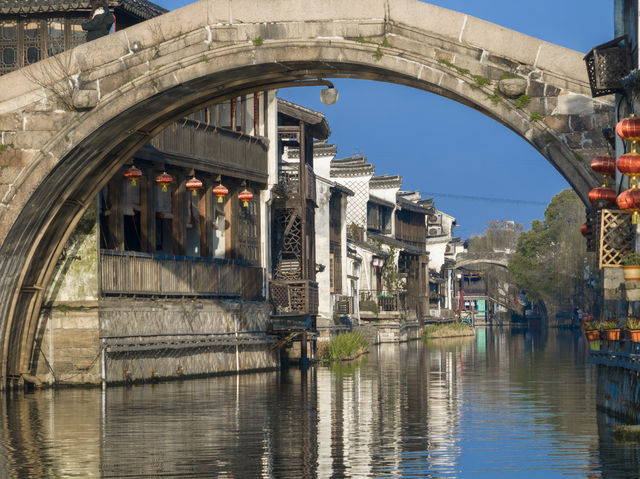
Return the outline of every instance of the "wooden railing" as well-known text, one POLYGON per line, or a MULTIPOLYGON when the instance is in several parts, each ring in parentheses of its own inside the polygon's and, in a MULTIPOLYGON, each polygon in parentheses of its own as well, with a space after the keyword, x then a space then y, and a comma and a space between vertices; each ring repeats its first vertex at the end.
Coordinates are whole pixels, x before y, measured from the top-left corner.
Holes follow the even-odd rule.
POLYGON ((222 174, 243 173, 243 178, 255 180, 260 179, 264 180, 268 172, 267 167, 267 147, 262 140, 237 132, 202 124, 192 120, 181 120, 170 125, 159 134, 151 140, 150 144, 161 151, 205 160, 220 170, 222 174))
POLYGON ((102 250, 100 255, 101 269, 101 291, 103 295, 187 296, 204 297, 236 297, 248 300, 263 300, 264 269, 258 267, 248 266, 234 261, 211 258, 200 258, 158 255, 108 250, 102 250))
MULTIPOLYGON (((291 162, 290 163, 280 162, 279 181, 280 186, 283 190, 283 193, 291 196, 300 194, 300 185, 299 164, 291 162)), ((306 187, 305 198, 316 202, 316 178, 312 168, 308 165, 307 165, 305 181, 306 187)))
POLYGON ((316 315, 318 311, 318 283, 306 280, 272 280, 270 283, 270 299, 275 311, 275 315, 316 315))

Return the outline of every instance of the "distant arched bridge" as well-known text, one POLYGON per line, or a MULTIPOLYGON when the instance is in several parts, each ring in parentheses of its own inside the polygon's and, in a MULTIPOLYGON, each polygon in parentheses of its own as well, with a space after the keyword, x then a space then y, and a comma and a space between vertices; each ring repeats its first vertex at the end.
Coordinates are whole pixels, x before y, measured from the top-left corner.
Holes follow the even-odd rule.
POLYGON ((479 253, 461 253, 456 256, 456 268, 479 264, 492 264, 507 268, 510 259, 513 255, 512 253, 492 252, 483 252, 479 253))
POLYGON ((615 125, 611 98, 592 100, 581 54, 460 13, 412 0, 273 0, 261 3, 254 0, 203 0, 0 77, 0 387, 7 376, 31 372, 40 305, 57 259, 76 222, 101 188, 140 147, 173 121, 204 106, 249 92, 299 85, 301 81, 341 77, 385 81, 413 87, 448 97, 486 114, 517 133, 551 163, 586 202, 588 191, 600 181, 589 168, 590 158, 607 150, 600 128, 615 125))

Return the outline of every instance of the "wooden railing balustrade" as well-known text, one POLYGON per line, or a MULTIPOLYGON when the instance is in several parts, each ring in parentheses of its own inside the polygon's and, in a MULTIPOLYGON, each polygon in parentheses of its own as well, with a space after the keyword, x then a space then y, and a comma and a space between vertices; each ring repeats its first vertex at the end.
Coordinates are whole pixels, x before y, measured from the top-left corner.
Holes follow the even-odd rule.
POLYGON ((100 256, 100 268, 101 294, 106 295, 125 295, 212 297, 235 297, 247 300, 263 300, 264 269, 258 267, 245 265, 235 261, 212 258, 204 258, 158 255, 144 253, 102 250, 100 256))
POLYGON ((318 311, 318 283, 307 280, 273 280, 269 282, 270 298, 271 302, 274 307, 276 315, 316 315, 318 311))
POLYGON ((262 140, 237 132, 200 123, 193 120, 181 120, 170 125, 151 140, 150 144, 161 151, 196 158, 203 159, 220 170, 221 174, 242 174, 243 179, 262 180, 267 176, 267 146, 262 140))

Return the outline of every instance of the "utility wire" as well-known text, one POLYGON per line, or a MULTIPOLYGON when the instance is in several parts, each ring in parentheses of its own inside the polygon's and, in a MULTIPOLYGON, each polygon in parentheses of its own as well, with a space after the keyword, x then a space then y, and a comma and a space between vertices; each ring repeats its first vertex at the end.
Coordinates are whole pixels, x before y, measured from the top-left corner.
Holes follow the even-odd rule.
POLYGON ((540 205, 545 206, 549 203, 537 201, 521 200, 516 199, 496 198, 484 197, 468 195, 458 195, 446 193, 430 192, 422 192, 422 195, 448 198, 490 202, 499 203, 505 203, 525 205, 540 205))

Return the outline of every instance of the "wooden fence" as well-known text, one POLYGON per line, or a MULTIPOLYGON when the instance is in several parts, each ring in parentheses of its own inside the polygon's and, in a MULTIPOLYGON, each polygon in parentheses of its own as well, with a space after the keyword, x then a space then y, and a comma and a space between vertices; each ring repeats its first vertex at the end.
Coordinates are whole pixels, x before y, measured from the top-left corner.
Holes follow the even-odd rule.
POLYGON ((207 296, 236 297, 248 300, 263 300, 264 272, 262 268, 240 264, 232 261, 209 258, 200 258, 158 255, 107 250, 102 250, 100 255, 101 269, 101 291, 103 295, 187 296, 205 297, 207 296))

